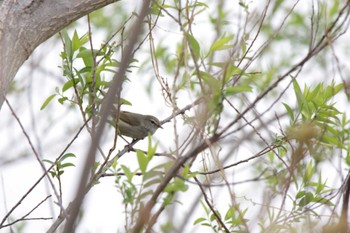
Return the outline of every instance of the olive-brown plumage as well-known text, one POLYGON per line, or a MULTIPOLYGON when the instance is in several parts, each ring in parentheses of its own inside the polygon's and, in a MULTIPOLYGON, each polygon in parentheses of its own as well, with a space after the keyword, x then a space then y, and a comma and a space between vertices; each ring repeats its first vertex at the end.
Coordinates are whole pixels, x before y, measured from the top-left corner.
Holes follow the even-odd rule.
POLYGON ((162 128, 160 121, 155 117, 150 115, 143 115, 141 114, 124 111, 120 111, 119 115, 118 128, 120 134, 129 137, 136 139, 142 139, 148 136, 149 132, 152 136, 158 128, 162 128))

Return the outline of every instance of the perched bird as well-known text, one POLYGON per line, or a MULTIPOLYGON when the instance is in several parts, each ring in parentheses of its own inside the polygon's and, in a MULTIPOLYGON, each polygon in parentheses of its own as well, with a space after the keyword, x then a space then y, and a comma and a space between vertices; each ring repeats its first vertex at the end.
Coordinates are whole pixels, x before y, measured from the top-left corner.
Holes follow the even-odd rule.
POLYGON ((152 136, 155 132, 158 128, 162 128, 160 121, 155 117, 150 115, 145 115, 124 111, 120 111, 119 115, 118 128, 120 134, 135 139, 142 139, 148 136, 149 132, 152 136))

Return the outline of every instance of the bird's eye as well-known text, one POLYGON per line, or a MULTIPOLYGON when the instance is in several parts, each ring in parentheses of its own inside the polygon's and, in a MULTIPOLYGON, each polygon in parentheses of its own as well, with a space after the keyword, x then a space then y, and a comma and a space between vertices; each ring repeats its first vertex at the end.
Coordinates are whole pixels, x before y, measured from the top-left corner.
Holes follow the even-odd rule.
POLYGON ((159 123, 154 119, 151 119, 150 122, 156 126, 159 127, 159 123))

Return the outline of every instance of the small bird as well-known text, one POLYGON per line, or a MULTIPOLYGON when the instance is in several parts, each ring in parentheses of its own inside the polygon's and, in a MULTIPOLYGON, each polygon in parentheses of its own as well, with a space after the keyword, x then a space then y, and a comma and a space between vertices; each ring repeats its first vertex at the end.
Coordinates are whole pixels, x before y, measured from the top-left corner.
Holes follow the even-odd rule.
POLYGON ((142 139, 148 136, 149 132, 152 136, 158 128, 162 128, 160 121, 155 117, 150 115, 145 115, 124 111, 120 111, 119 115, 118 128, 120 134, 135 139, 142 139))

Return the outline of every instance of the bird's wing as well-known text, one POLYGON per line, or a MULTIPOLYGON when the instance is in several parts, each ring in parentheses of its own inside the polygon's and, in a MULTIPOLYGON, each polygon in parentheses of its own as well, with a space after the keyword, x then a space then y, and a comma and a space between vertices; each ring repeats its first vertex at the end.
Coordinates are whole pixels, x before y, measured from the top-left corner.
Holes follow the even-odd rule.
POLYGON ((140 115, 135 113, 131 114, 129 112, 125 111, 121 111, 119 115, 120 120, 121 120, 128 124, 133 126, 137 126, 140 125, 140 121, 139 118, 135 117, 135 115, 140 115))

